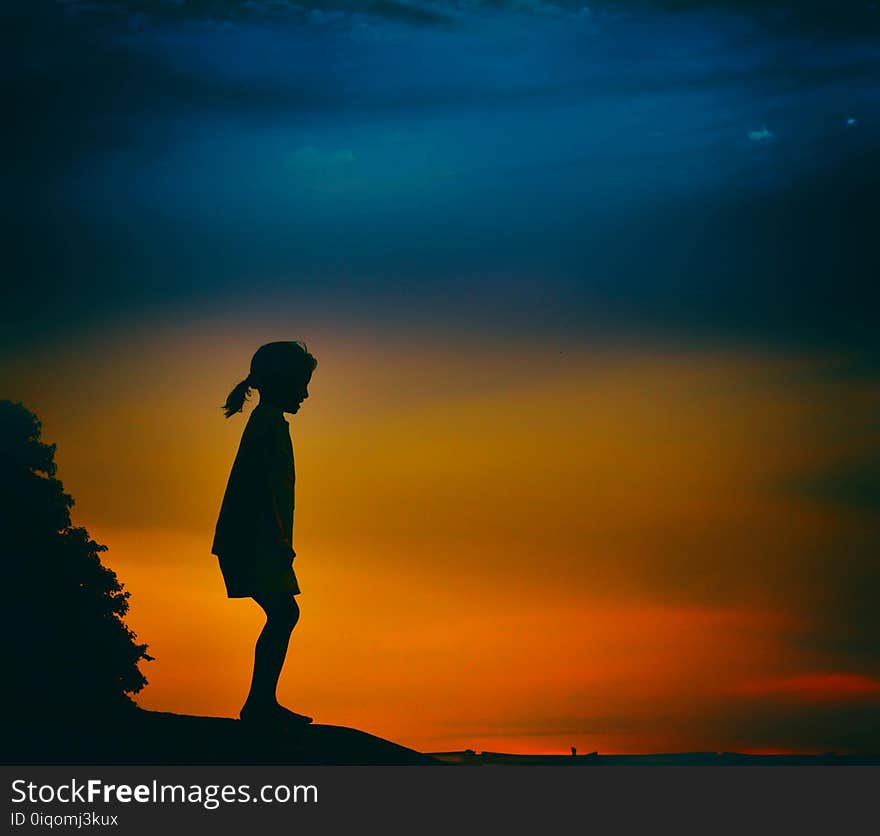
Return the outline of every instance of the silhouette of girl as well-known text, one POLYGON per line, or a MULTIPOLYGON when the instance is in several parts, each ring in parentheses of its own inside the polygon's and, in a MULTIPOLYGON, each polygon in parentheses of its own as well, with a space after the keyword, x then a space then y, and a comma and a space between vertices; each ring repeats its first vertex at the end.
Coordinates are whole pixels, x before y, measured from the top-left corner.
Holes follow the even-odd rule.
POLYGON ((258 349, 251 360, 249 376, 234 387, 223 406, 227 418, 241 411, 252 387, 258 390, 261 398, 247 421, 228 481, 215 531, 212 552, 217 556, 229 598, 252 597, 266 613, 266 622, 256 643, 253 674, 249 694, 239 714, 243 721, 285 725, 310 723, 312 718, 288 710, 277 702, 276 687, 286 656, 290 637, 300 612, 294 596, 301 593, 293 567, 294 461, 288 423, 282 413, 295 414, 308 396, 308 385, 317 362, 302 343, 293 341, 267 343, 258 349))

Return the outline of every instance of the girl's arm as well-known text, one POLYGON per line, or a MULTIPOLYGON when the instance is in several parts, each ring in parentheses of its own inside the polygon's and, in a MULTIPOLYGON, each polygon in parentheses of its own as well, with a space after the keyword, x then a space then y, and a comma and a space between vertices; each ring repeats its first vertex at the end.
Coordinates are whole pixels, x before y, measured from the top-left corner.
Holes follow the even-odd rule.
POLYGON ((293 489, 285 449, 279 435, 272 433, 264 437, 264 482, 267 490, 270 522, 269 542, 277 546, 279 558, 289 563, 296 556, 291 543, 293 507, 293 489))

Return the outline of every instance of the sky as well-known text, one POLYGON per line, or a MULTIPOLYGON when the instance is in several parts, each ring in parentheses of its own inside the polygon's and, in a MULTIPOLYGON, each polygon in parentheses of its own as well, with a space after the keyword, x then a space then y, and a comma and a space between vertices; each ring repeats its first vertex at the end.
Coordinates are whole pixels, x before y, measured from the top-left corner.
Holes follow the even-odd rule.
POLYGON ((880 748, 880 564, 880 465, 877 249, 873 242, 880 167, 879 9, 872 3, 594 2, 211 2, 36 2, 3 4, 3 81, 17 129, 3 133, 7 288, 0 332, 0 392, 39 415, 79 523, 110 549, 103 556, 132 594, 129 622, 154 655, 138 703, 149 709, 234 716, 245 694, 260 614, 253 602, 227 600, 209 543, 245 415, 225 420, 219 407, 262 342, 302 338, 319 360, 309 399, 291 423, 297 466, 295 541, 302 613, 280 688, 282 701, 322 722, 354 726, 423 750, 635 752, 700 750, 877 752, 880 748))

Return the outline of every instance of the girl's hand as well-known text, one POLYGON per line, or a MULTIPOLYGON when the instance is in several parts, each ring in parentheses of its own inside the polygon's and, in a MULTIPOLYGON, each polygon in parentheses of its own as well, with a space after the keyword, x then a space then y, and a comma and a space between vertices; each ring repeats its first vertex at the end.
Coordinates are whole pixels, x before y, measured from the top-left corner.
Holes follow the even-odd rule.
POLYGON ((296 555, 295 551, 287 541, 282 541, 279 545, 277 554, 283 566, 287 566, 292 565, 294 558, 295 560, 296 555))

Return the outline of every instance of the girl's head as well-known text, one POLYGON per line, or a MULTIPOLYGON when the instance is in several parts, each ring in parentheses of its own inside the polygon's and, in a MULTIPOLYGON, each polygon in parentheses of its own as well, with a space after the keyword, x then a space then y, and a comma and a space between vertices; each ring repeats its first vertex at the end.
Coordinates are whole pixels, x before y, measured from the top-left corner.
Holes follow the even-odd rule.
POLYGON ((296 341, 280 341, 266 344, 260 347, 252 357, 249 376, 234 387, 223 406, 227 418, 241 411, 251 389, 256 387, 260 392, 262 401, 269 402, 290 413, 297 412, 301 403, 308 395, 307 385, 318 362, 307 350, 303 343, 296 341))

